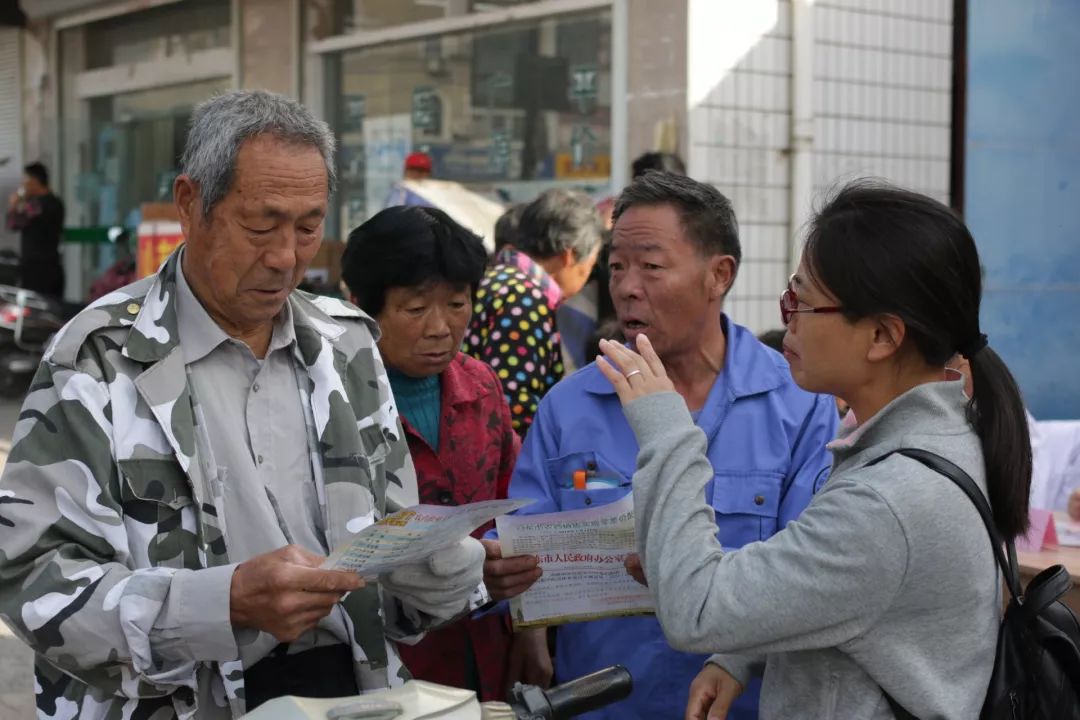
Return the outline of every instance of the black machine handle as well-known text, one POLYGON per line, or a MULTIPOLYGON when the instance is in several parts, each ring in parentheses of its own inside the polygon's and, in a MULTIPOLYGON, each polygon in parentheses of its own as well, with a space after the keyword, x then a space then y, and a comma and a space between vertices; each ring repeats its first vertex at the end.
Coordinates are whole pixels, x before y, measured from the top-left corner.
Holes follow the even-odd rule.
POLYGON ((630 695, 633 685, 631 674, 624 666, 616 665, 545 691, 537 687, 516 683, 511 692, 511 704, 519 720, 564 720, 605 706, 626 698, 630 695))

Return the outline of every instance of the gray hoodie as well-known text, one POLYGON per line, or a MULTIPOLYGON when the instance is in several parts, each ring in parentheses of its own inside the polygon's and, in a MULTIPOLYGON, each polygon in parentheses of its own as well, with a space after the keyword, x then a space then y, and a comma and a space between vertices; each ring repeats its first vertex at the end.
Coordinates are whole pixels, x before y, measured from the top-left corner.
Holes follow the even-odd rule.
POLYGON ((970 720, 978 716, 991 674, 1001 605, 1001 587, 988 536, 974 506, 951 481, 909 458, 896 455, 871 468, 864 465, 899 447, 921 448, 940 454, 963 468, 985 490, 984 462, 979 440, 966 418, 962 381, 946 381, 919 386, 893 401, 862 426, 845 430, 833 444, 834 466, 830 479, 799 518, 768 540, 726 552, 717 541, 714 514, 703 493, 714 472, 705 456, 706 442, 677 393, 653 394, 630 403, 625 412, 642 448, 633 482, 638 546, 668 642, 680 651, 725 653, 712 659, 745 683, 752 667, 765 659, 761 719, 892 719, 883 689, 919 719, 970 720))

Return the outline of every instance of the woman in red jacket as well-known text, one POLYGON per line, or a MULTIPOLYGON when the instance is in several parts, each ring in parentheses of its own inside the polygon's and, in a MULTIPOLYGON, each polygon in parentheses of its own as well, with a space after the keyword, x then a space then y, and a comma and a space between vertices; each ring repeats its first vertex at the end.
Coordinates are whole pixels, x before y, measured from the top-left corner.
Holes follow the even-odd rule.
MULTIPOLYGON (((398 206, 381 211, 350 234, 342 263, 344 280, 353 302, 378 321, 382 334, 379 344, 417 473, 421 503, 454 505, 505 497, 520 444, 498 378, 489 366, 459 352, 471 316, 472 294, 484 273, 487 257, 480 239, 435 208, 398 206)), ((475 690, 482 701, 504 697, 511 635, 506 616, 495 614, 477 619, 467 619, 428 634, 417 646, 398 646, 405 665, 416 679, 475 690)), ((473 534, 479 539, 489 525, 473 534)))

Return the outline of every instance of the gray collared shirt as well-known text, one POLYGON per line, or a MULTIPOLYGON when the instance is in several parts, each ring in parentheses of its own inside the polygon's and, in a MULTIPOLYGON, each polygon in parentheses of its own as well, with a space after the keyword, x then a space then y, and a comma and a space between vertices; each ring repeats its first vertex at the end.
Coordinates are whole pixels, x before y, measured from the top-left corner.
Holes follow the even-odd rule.
MULTIPOLYGON (((187 283, 180 264, 177 275, 177 306, 179 339, 191 388, 205 427, 197 429, 209 451, 208 469, 217 482, 229 558, 236 564, 292 543, 323 556, 328 553, 323 512, 312 467, 305 420, 294 360, 296 338, 289 304, 277 317, 266 358, 259 360, 245 343, 229 337, 208 314, 187 283)), ((229 619, 229 592, 234 565, 185 574, 155 627, 159 641, 186 646, 193 660, 206 660, 199 649, 230 643, 234 635, 229 619), (199 616, 196 631, 189 616, 194 610, 199 616)), ((290 653, 321 645, 348 641, 347 629, 339 607, 318 628, 290 645, 290 653)), ((246 631, 236 633, 239 655, 248 668, 277 645, 273 636, 246 631)))
POLYGON ((177 308, 180 345, 195 397, 205 422, 215 473, 224 495, 225 534, 231 560, 242 561, 293 543, 318 554, 327 554, 321 510, 311 466, 305 421, 292 358, 295 340, 291 309, 287 303, 275 320, 272 338, 265 359, 258 359, 244 342, 229 337, 213 320, 190 289, 181 270, 177 276, 177 308))

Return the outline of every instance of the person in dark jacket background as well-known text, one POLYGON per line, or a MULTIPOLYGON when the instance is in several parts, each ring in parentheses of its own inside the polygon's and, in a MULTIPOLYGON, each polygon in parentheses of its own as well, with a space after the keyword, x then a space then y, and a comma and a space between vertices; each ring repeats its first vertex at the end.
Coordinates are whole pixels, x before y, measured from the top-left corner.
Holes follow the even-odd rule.
POLYGON ((64 221, 64 204, 50 189, 47 170, 43 164, 36 162, 25 166, 21 190, 10 195, 7 222, 9 229, 20 232, 20 285, 27 289, 61 298, 64 290, 64 275, 59 250, 64 221))

